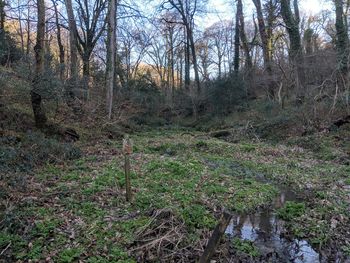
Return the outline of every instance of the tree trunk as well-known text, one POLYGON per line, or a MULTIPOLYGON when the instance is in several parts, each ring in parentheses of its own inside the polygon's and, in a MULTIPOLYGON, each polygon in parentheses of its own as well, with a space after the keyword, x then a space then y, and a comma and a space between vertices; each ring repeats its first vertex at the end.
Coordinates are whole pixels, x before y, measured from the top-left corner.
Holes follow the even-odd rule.
POLYGON ((222 73, 222 59, 221 55, 219 55, 218 60, 218 78, 221 79, 222 73))
POLYGON ((185 33, 184 33, 186 38, 185 47, 185 68, 184 66, 185 74, 185 87, 188 91, 189 90, 190 84, 190 49, 189 38, 186 30, 185 28, 185 33))
POLYGON ((86 53, 84 53, 82 57, 83 63, 83 82, 82 80, 83 85, 82 85, 84 92, 84 96, 83 96, 86 101, 89 97, 89 89, 90 71, 90 54, 86 53))
POLYGON ((61 27, 59 23, 59 17, 56 3, 53 0, 53 4, 55 13, 55 18, 57 30, 57 39, 59 51, 59 70, 60 80, 63 81, 64 81, 65 77, 65 51, 64 46, 62 42, 61 33, 61 27))
POLYGON ((78 44, 77 37, 77 30, 76 23, 73 10, 72 1, 70 0, 65 0, 68 18, 69 28, 69 32, 70 52, 70 79, 71 77, 73 87, 74 87, 77 81, 78 77, 78 53, 77 48, 78 44))
POLYGON ((42 106, 42 99, 41 95, 38 91, 39 87, 40 87, 44 69, 44 47, 45 25, 45 0, 38 0, 37 3, 38 20, 37 27, 37 35, 36 46, 34 47, 36 63, 35 70, 35 76, 33 82, 33 86, 31 92, 31 99, 34 116, 36 125, 38 128, 42 128, 45 126, 47 119, 44 110, 42 106))
POLYGON ((349 49, 348 51, 349 44, 348 33, 348 29, 345 22, 347 18, 344 14, 343 7, 343 0, 335 0, 336 24, 335 22, 336 30, 336 46, 337 52, 338 66, 340 70, 342 73, 346 73, 348 69, 348 65, 349 49))
MULTIPOLYGON (((19 31, 21 42, 21 49, 23 55, 24 53, 24 35, 22 21, 22 15, 21 17, 22 12, 19 8, 18 13, 18 19, 19 31)), ((0 17, 1 15, 1 11, 2 13, 1 8, 1 0, 0 1, 0 17)), ((18 0, 17 5, 18 3, 18 7, 20 5, 20 1, 18 0)), ((0 26, 0 32, 2 28, 1 29, 1 25, 0 26)), ((0 21, 0 25, 1 23, 0 21)), ((1 17, 0 19, 1 20, 1 17)))
POLYGON ((271 60, 268 45, 268 39, 267 32, 264 19, 262 10, 261 1, 259 0, 253 0, 253 2, 255 6, 257 11, 257 15, 259 31, 262 44, 263 53, 264 61, 264 66, 268 73, 269 72, 271 71, 270 58, 271 60))
POLYGON ((303 67, 304 61, 302 51, 301 39, 299 27, 300 19, 298 4, 298 0, 293 0, 294 6, 294 16, 291 9, 290 0, 281 0, 281 12, 282 16, 287 28, 288 36, 289 34, 290 46, 289 54, 292 67, 294 72, 296 84, 296 92, 297 98, 301 103, 304 96, 305 73, 303 67))
POLYGON ((238 8, 239 3, 237 2, 236 18, 235 23, 235 28, 234 47, 234 72, 237 74, 239 72, 240 56, 240 28, 239 21, 240 23, 239 10, 239 6, 238 8))
MULTIPOLYGON (((30 8, 28 8, 27 17, 27 37, 26 54, 28 58, 30 50, 31 39, 30 38, 31 34, 30 15, 30 8)), ((29 64, 30 66, 30 63, 29 64)))
MULTIPOLYGON (((257 14, 258 24, 261 41, 263 51, 264 65, 265 70, 269 76, 269 80, 267 84, 268 86, 267 88, 269 97, 274 98, 275 94, 275 84, 273 80, 271 60, 272 60, 271 54, 272 36, 272 20, 269 24, 269 29, 266 28, 266 26, 263 14, 261 2, 260 0, 253 0, 253 2, 256 8, 257 14)), ((274 11, 272 10, 272 4, 270 0, 269 11, 268 9, 269 13, 274 11)), ((272 19, 270 14, 268 19, 272 19)))
MULTIPOLYGON (((118 76, 119 78, 119 82, 121 87, 125 86, 126 83, 124 74, 125 72, 123 68, 123 66, 121 62, 121 58, 118 55, 116 51, 116 56, 115 66, 116 64, 115 80, 118 80, 118 76)), ((119 92, 119 89, 118 90, 119 92)))
POLYGON ((242 46, 245 54, 246 59, 245 63, 246 65, 246 69, 249 71, 247 72, 251 72, 252 68, 252 59, 250 54, 250 50, 248 40, 245 33, 245 24, 244 20, 243 7, 242 0, 238 0, 237 3, 237 11, 239 19, 240 29, 240 37, 242 42, 242 46))
POLYGON ((193 31, 191 26, 188 22, 186 25, 187 32, 189 39, 191 50, 193 63, 195 76, 195 79, 197 87, 197 92, 198 94, 202 91, 201 90, 198 65, 196 53, 196 49, 194 40, 193 35, 193 31))
POLYGON ((80 109, 78 105, 75 103, 76 95, 74 91, 78 85, 79 74, 78 65, 78 48, 77 31, 76 22, 73 11, 72 0, 65 0, 68 19, 69 31, 70 58, 69 79, 66 91, 67 93, 67 103, 73 110, 77 115, 80 109))
POLYGON ((117 8, 116 6, 118 1, 114 0, 109 0, 108 28, 107 52, 106 85, 107 94, 106 95, 106 108, 108 116, 108 119, 111 119, 112 114, 113 98, 113 92, 115 84, 115 76, 116 76, 115 72, 116 60, 115 62, 116 54, 116 25, 117 21, 116 20, 117 11, 116 13, 117 8))
POLYGON ((5 12, 4 10, 5 4, 4 0, 0 0, 0 33, 4 30, 5 16, 5 12))

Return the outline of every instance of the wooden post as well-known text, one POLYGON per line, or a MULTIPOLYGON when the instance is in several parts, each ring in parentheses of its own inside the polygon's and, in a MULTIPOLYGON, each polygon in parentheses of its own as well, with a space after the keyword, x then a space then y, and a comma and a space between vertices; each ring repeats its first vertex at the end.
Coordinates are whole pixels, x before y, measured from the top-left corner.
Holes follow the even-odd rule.
POLYGON ((199 263, 209 263, 212 257, 215 253, 217 247, 221 238, 230 222, 232 217, 232 215, 226 212, 223 212, 219 222, 215 228, 202 255, 199 261, 199 263))
POLYGON ((127 202, 131 202, 132 198, 131 186, 130 177, 130 156, 132 152, 132 143, 127 134, 124 138, 123 141, 123 152, 125 159, 125 166, 124 164, 125 172, 125 178, 126 196, 126 200, 127 202))

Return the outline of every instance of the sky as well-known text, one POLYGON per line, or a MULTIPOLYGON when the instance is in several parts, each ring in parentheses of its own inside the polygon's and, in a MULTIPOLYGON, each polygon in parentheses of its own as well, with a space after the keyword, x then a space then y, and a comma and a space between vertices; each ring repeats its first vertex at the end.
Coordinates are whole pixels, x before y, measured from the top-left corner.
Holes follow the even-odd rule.
POLYGON ((329 1, 321 0, 304 0, 299 2, 302 10, 308 14, 314 14, 318 13, 323 10, 331 8, 330 3, 329 1))
MULTIPOLYGON (((219 21, 222 19, 231 19, 234 17, 232 13, 234 10, 233 6, 234 0, 209 0, 208 8, 209 14, 201 21, 201 25, 203 22, 203 27, 208 27, 214 23, 219 21)), ((300 7, 300 11, 304 13, 313 15, 318 13, 323 10, 332 8, 330 1, 326 0, 300 0, 299 3, 300 7)), ((252 1, 246 0, 244 1, 245 7, 245 13, 247 14, 255 9, 252 1)))

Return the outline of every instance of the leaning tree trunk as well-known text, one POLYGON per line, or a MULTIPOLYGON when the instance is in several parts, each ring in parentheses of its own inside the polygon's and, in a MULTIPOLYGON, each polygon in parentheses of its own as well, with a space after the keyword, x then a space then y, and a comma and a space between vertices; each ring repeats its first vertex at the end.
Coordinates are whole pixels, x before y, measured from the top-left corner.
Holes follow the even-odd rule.
POLYGON ((45 4, 44 0, 38 0, 37 3, 38 20, 37 27, 37 38, 35 48, 34 46, 36 64, 35 69, 35 75, 32 86, 31 95, 31 99, 34 116, 36 125, 38 128, 42 128, 45 126, 47 119, 42 104, 42 97, 39 90, 42 80, 44 68, 44 47, 45 25, 45 4))
POLYGON ((106 108, 108 116, 108 119, 111 119, 112 114, 113 98, 113 92, 115 84, 115 70, 116 62, 115 64, 116 52, 116 14, 117 16, 116 10, 117 0, 110 0, 109 3, 108 25, 108 29, 107 52, 107 61, 106 84, 106 88, 107 92, 106 97, 106 108))

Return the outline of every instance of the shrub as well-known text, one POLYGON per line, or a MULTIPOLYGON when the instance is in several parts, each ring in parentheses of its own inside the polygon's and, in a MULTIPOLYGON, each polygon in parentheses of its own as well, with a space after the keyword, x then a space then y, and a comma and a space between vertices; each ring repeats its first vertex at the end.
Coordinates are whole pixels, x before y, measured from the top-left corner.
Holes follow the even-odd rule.
POLYGON ((0 172, 12 172, 16 171, 21 172, 26 172, 32 170, 34 166, 42 164, 46 162, 55 163, 65 160, 71 160, 81 156, 80 150, 71 144, 60 142, 54 139, 46 138, 41 132, 28 132, 20 137, 6 136, 2 137, 0 143, 0 172))
POLYGON ((247 101, 247 93, 246 86, 241 76, 237 75, 232 75, 228 77, 216 80, 208 87, 206 91, 208 100, 212 108, 212 112, 215 114, 223 114, 231 112, 235 107, 247 101))

